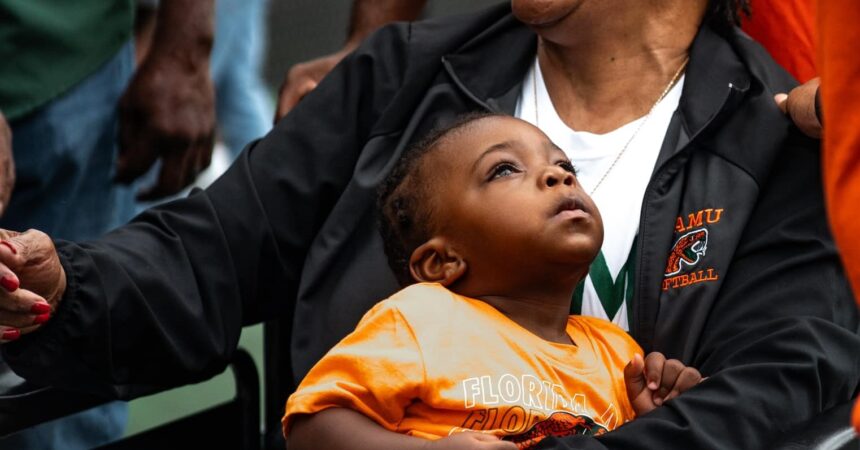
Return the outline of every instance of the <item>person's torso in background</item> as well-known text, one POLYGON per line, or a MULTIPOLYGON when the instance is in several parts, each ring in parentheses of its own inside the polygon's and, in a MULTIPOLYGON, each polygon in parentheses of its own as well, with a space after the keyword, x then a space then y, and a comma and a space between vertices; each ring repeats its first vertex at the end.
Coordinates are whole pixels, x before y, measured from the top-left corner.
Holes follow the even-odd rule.
POLYGON ((0 108, 10 121, 21 117, 41 106, 82 80, 117 53, 121 47, 131 37, 134 14, 134 6, 132 0, 82 0, 71 2, 63 0, 3 0, 0 4, 0 91, 0 108))

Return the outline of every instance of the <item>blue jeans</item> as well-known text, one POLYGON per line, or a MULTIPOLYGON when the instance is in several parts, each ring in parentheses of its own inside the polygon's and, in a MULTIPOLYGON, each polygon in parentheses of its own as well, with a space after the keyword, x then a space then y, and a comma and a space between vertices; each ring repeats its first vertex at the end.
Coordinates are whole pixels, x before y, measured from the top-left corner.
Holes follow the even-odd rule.
MULTIPOLYGON (((13 132, 13 151, 16 168, 16 184, 7 212, 0 220, 0 227, 14 230, 39 229, 58 239, 81 240, 96 237, 128 221, 133 213, 133 189, 112 183, 117 151, 117 103, 134 71, 134 48, 131 41, 98 70, 65 93, 31 114, 10 124, 13 132)), ((122 436, 128 416, 125 402, 113 402, 102 406, 25 430, 0 440, 0 449, 50 448, 55 449, 83 449, 105 444, 122 436)))
POLYGON ((96 237, 128 221, 133 213, 133 192, 131 188, 113 183, 112 179, 117 153, 117 104, 134 70, 134 48, 130 42, 114 57, 93 74, 34 113, 11 123, 17 182, 7 211, 0 221, 0 226, 13 230, 40 229, 55 238, 71 240, 82 240, 96 237))
POLYGON ((216 90, 216 114, 220 137, 234 158, 250 142, 265 135, 271 128, 274 114, 271 97, 261 77, 260 72, 266 37, 264 16, 267 0, 217 0, 216 5, 216 37, 212 51, 210 71, 216 90))

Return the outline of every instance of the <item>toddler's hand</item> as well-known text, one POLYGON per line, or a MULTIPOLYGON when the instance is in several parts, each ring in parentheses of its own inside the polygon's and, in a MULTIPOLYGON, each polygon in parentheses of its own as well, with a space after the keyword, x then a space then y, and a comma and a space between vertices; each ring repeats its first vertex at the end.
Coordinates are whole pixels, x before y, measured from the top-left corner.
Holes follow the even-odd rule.
POLYGON ((500 440, 497 436, 475 432, 460 432, 435 441, 428 441, 425 450, 517 450, 518 447, 512 442, 500 440))
POLYGON ((638 416, 647 413, 702 381, 702 377, 698 370, 686 366, 678 360, 667 360, 660 352, 651 352, 644 361, 642 356, 637 354, 624 369, 624 376, 629 400, 638 416))

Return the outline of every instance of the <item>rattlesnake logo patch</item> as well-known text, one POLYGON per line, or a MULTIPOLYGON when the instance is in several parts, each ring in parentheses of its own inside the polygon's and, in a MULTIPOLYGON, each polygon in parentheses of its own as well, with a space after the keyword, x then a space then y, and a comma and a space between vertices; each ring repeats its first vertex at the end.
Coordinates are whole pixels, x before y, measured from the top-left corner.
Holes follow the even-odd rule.
POLYGON ((596 436, 607 432, 607 428, 597 423, 591 417, 580 415, 575 415, 571 413, 563 411, 557 411, 545 419, 534 424, 528 431, 516 435, 506 436, 504 440, 510 441, 516 444, 519 449, 530 449, 537 445, 541 440, 548 436, 562 437, 576 435, 596 436))
POLYGON ((673 246, 667 260, 664 276, 668 277, 679 273, 686 268, 695 266, 705 255, 707 249, 708 239, 708 230, 704 228, 700 228, 686 233, 679 238, 673 246))

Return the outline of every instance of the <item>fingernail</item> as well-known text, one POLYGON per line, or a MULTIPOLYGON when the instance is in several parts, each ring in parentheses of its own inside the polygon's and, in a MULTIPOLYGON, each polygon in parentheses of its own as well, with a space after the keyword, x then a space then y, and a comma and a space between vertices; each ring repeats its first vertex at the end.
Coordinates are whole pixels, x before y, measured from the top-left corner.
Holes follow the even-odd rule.
POLYGON ((648 383, 648 388, 652 390, 656 390, 658 386, 657 383, 652 381, 648 383))
POLYGON ((19 285, 19 281, 11 276, 7 275, 0 278, 0 283, 7 291, 12 292, 18 289, 19 285))
POLYGON ((50 305, 46 303, 36 303, 31 306, 30 312, 33 314, 37 314, 40 315, 50 313, 51 309, 50 305))
POLYGON ((663 401, 663 399, 659 397, 658 397, 653 400, 655 404, 655 405, 659 406, 662 405, 663 401))
POLYGON ((0 340, 7 341, 12 341, 18 339, 20 336, 20 331, 17 329, 6 329, 2 334, 2 336, 0 336, 0 340))
POLYGON ((51 318, 50 314, 45 313, 47 314, 41 314, 35 317, 32 324, 36 325, 41 324, 46 322, 51 318))
POLYGON ((0 245, 3 245, 7 247, 13 253, 11 254, 17 254, 17 251, 13 245, 9 242, 4 240, 0 240, 0 245))

